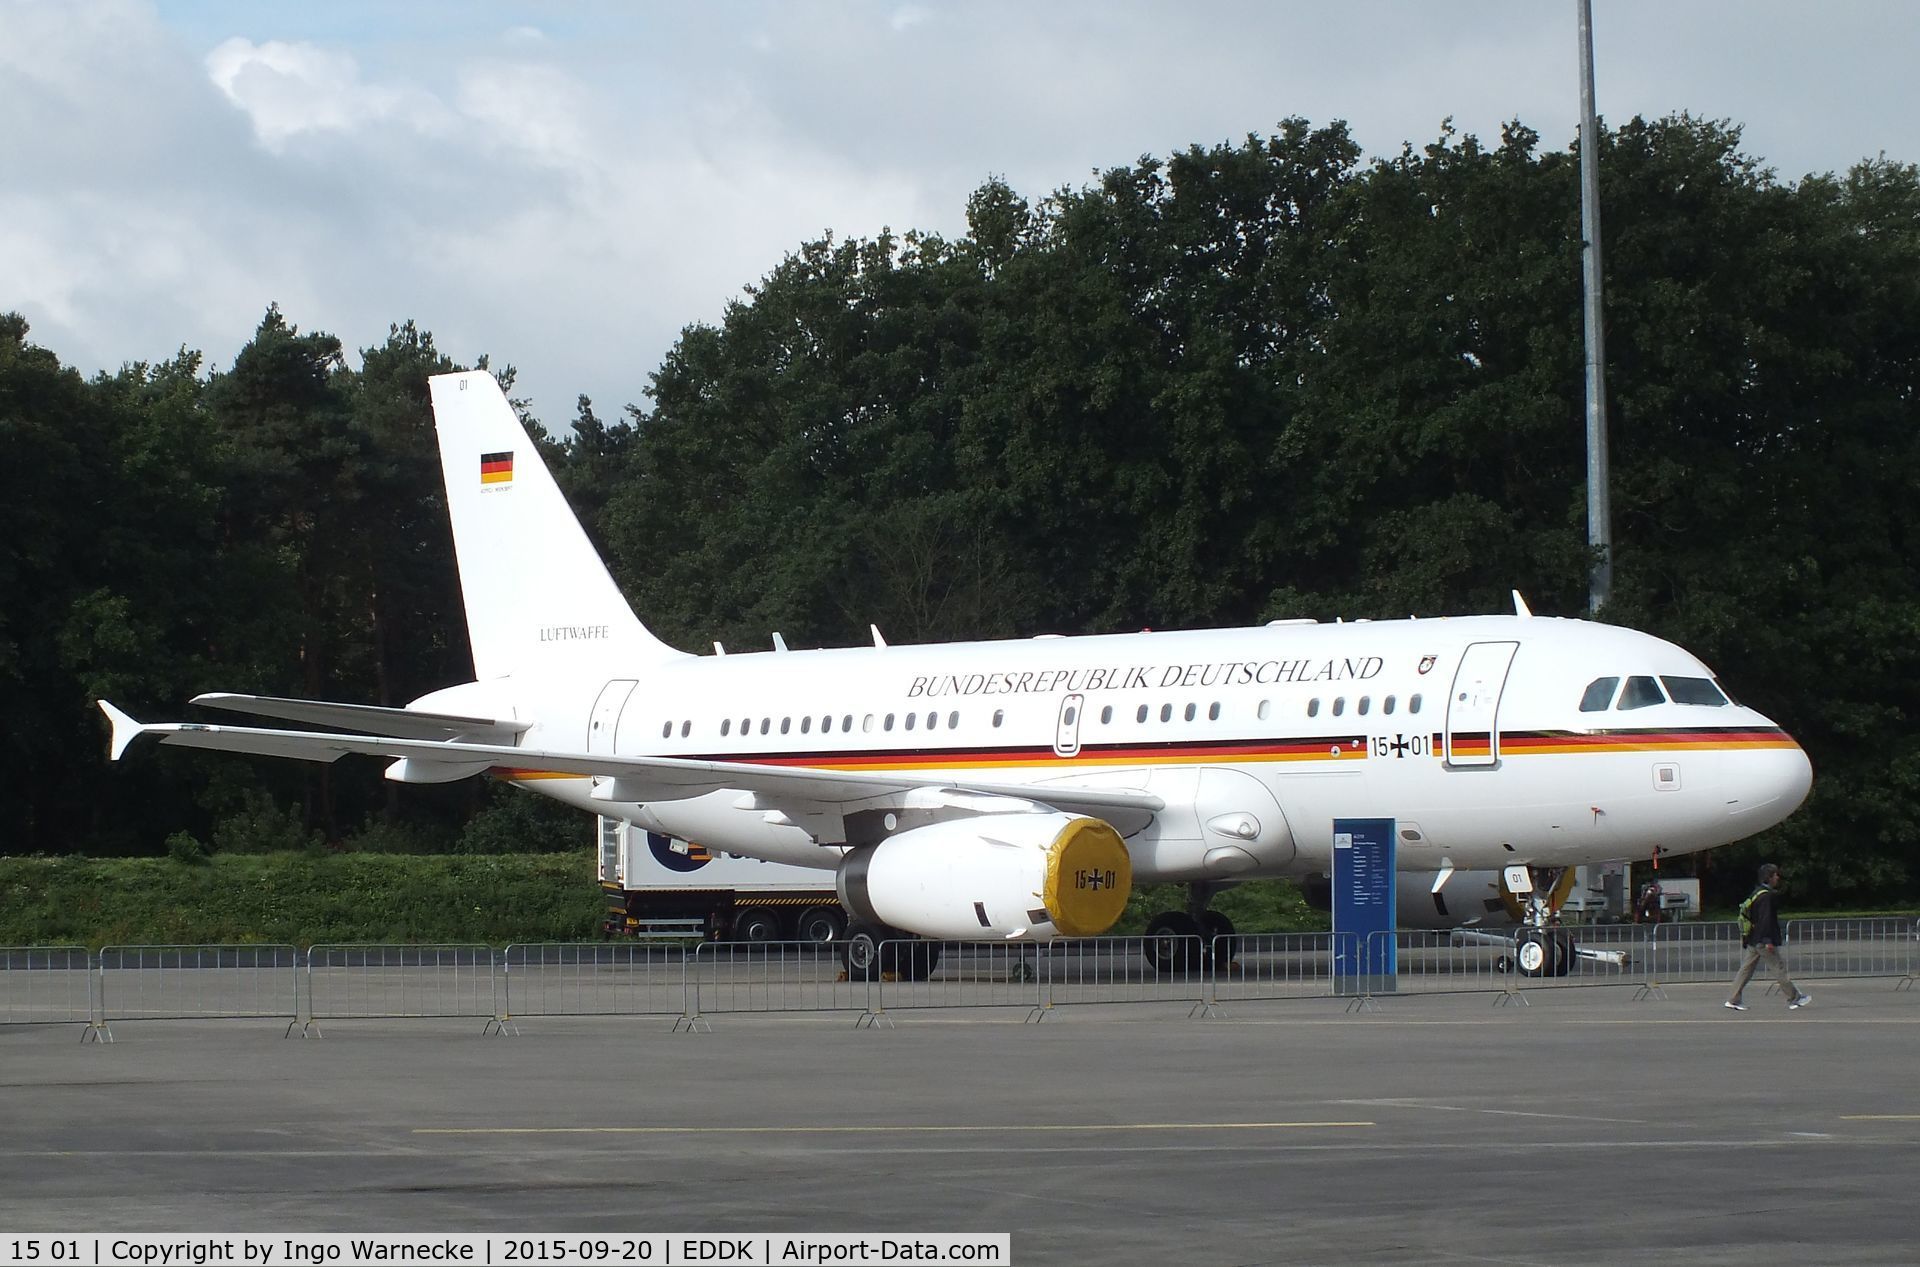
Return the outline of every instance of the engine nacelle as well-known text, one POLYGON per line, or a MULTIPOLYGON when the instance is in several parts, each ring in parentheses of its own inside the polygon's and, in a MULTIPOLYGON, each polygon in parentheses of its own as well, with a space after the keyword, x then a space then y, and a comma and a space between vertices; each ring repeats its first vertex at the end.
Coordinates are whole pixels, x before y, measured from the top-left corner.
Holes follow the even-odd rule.
POLYGON ((1091 936, 1107 931, 1123 912, 1131 889, 1131 866, 1126 847, 1114 827, 1096 818, 1056 812, 979 815, 939 822, 901 832, 873 846, 848 852, 837 872, 840 901, 858 918, 938 939, 1050 939, 1056 936, 1091 936))

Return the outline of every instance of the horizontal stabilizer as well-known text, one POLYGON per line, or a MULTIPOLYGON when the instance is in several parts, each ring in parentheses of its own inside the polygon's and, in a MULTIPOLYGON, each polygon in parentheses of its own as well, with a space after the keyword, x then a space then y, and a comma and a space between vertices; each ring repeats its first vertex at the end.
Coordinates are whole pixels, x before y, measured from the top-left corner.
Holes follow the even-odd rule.
POLYGON ((228 693, 220 692, 197 695, 191 702, 207 707, 330 727, 355 733, 430 740, 456 740, 480 743, 509 743, 530 729, 530 723, 484 719, 384 707, 228 693))

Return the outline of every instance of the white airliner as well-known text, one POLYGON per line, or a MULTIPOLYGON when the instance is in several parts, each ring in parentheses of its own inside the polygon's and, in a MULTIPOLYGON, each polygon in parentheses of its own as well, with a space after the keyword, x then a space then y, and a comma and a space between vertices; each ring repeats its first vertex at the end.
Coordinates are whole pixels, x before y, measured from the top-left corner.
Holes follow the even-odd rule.
POLYGON ((1571 865, 1685 853, 1736 841, 1786 819, 1809 793, 1812 767, 1802 749, 1770 719, 1729 699, 1704 664, 1678 646, 1639 632, 1573 619, 1497 616, 1338 623, 1279 621, 1263 627, 908 646, 804 650, 689 656, 653 637, 620 594, 495 380, 479 371, 436 376, 430 386, 477 680, 433 692, 402 709, 227 694, 200 695, 194 703, 343 732, 138 722, 106 702, 115 760, 142 734, 169 744, 328 762, 353 753, 389 758, 388 779, 431 784, 487 773, 597 813, 750 857, 833 870, 850 915, 849 965, 866 974, 887 937, 1047 939, 1106 932, 1137 881, 1188 882, 1191 907, 1155 917, 1153 932, 1197 933, 1223 926, 1206 904, 1221 886, 1254 877, 1328 874, 1335 817, 1395 819, 1399 866, 1441 901, 1455 873, 1502 871, 1526 905, 1516 955, 1525 972, 1564 971, 1574 946, 1552 917, 1571 865))

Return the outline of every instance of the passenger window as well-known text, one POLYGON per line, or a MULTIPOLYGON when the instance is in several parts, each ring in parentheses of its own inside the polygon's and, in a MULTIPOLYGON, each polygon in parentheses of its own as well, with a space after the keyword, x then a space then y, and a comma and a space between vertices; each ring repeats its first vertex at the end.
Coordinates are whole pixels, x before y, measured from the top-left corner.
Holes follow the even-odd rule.
POLYGON ((1259 703, 1257 710, 1257 715, 1258 719, 1264 721, 1270 719, 1271 709, 1271 701, 1264 699, 1259 703))
POLYGON ((883 722, 883 730, 890 732, 894 727, 895 715, 890 713, 885 715, 883 722))
POLYGON ((1711 679, 1692 677, 1676 677, 1663 675, 1660 679, 1672 701, 1679 704, 1714 706, 1724 706, 1730 701, 1711 679))
POLYGON ((1587 686, 1580 701, 1579 710, 1583 712, 1594 712, 1605 711, 1611 702, 1616 688, 1620 680, 1618 676, 1597 678, 1587 686))
POLYGON ((666 739, 671 737, 672 727, 672 723, 670 720, 663 723, 662 738, 666 739))
POLYGON ((1184 713, 1184 719, 1189 722, 1194 721, 1197 715, 1197 706, 1193 703, 1188 703, 1185 708, 1184 713))
POLYGON ((1075 724, 1078 717, 1078 710, 1070 705, 1065 711, 1062 720, 1065 725, 1070 727, 1075 724))
POLYGON ((807 734, 811 732, 811 716, 807 715, 802 718, 801 723, 801 734, 807 734))
POLYGON ((871 733, 874 727, 875 719, 875 715, 871 714, 865 714, 862 720, 862 729, 863 733, 871 733))
POLYGON ((993 715, 992 724, 995 728, 1000 728, 1003 723, 1005 714, 1003 710, 996 709, 993 715))
POLYGON ((759 734, 766 735, 770 732, 771 726, 771 718, 762 718, 760 721, 759 734))
POLYGON ((689 737, 691 725, 690 719, 682 722, 681 727, 681 738, 689 737))
POLYGON ((927 715, 926 722, 926 728, 930 730, 938 727, 939 713, 930 711, 927 715))
POLYGON ((1383 714, 1390 715, 1395 712, 1396 704, 1396 696, 1390 695, 1383 700, 1383 714))
POLYGON ((750 734, 752 727, 752 718, 742 719, 740 729, 740 733, 744 736, 750 734))
POLYGON ((722 737, 728 736, 731 728, 731 720, 728 718, 722 720, 720 727, 720 733, 722 737))
POLYGON ((905 715, 904 722, 905 729, 911 731, 915 729, 918 715, 914 713, 910 712, 905 715))
POLYGON ((950 730, 958 727, 958 715, 957 710, 949 712, 947 721, 947 725, 950 730))
POLYGON ((1331 712, 1333 716, 1338 717, 1343 715, 1345 710, 1345 701, 1344 697, 1336 697, 1333 702, 1331 712))
POLYGON ((1622 711, 1632 710, 1665 703, 1665 697, 1655 679, 1650 676, 1634 676, 1628 678, 1616 707, 1622 711))
POLYGON ((1162 705, 1160 712, 1160 719, 1163 723, 1171 721, 1172 711, 1172 705, 1169 703, 1162 705))
POLYGON ((1410 697, 1408 711, 1415 714, 1421 712, 1423 696, 1417 693, 1410 697))
POLYGON ((1357 707, 1357 713, 1364 716, 1370 712, 1371 702, 1370 697, 1364 696, 1359 699, 1357 707))
POLYGON ((1144 723, 1148 720, 1149 709, 1149 705, 1143 704, 1138 707, 1136 718, 1137 723, 1144 723))
POLYGON ((841 729, 843 733, 850 733, 853 726, 853 715, 844 715, 841 729))
POLYGON ((833 723, 831 715, 824 715, 821 722, 820 729, 823 734, 831 731, 833 727, 833 723))
POLYGON ((780 733, 783 735, 790 733, 791 723, 791 718, 782 717, 780 725, 780 733))
POLYGON ((1103 725, 1111 723, 1113 712, 1112 706, 1104 706, 1101 712, 1100 719, 1103 725))
POLYGON ((1217 721, 1221 713, 1221 704, 1217 701, 1210 704, 1208 715, 1210 721, 1217 721))
POLYGON ((1318 698, 1310 699, 1307 709, 1307 717, 1317 717, 1320 709, 1320 701, 1318 698))

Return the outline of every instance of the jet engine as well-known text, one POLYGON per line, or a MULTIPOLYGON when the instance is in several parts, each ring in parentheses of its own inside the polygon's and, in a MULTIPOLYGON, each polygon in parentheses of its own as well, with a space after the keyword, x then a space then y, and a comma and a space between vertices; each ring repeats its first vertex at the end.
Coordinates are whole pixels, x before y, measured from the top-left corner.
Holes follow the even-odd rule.
POLYGON ((913 828, 847 854, 837 872, 838 896, 855 918, 937 939, 1017 938, 1043 940, 1059 936, 1091 936, 1107 931, 1123 912, 1131 889, 1131 866, 1126 847, 1113 827, 1099 819, 1059 812, 972 815, 913 828))

